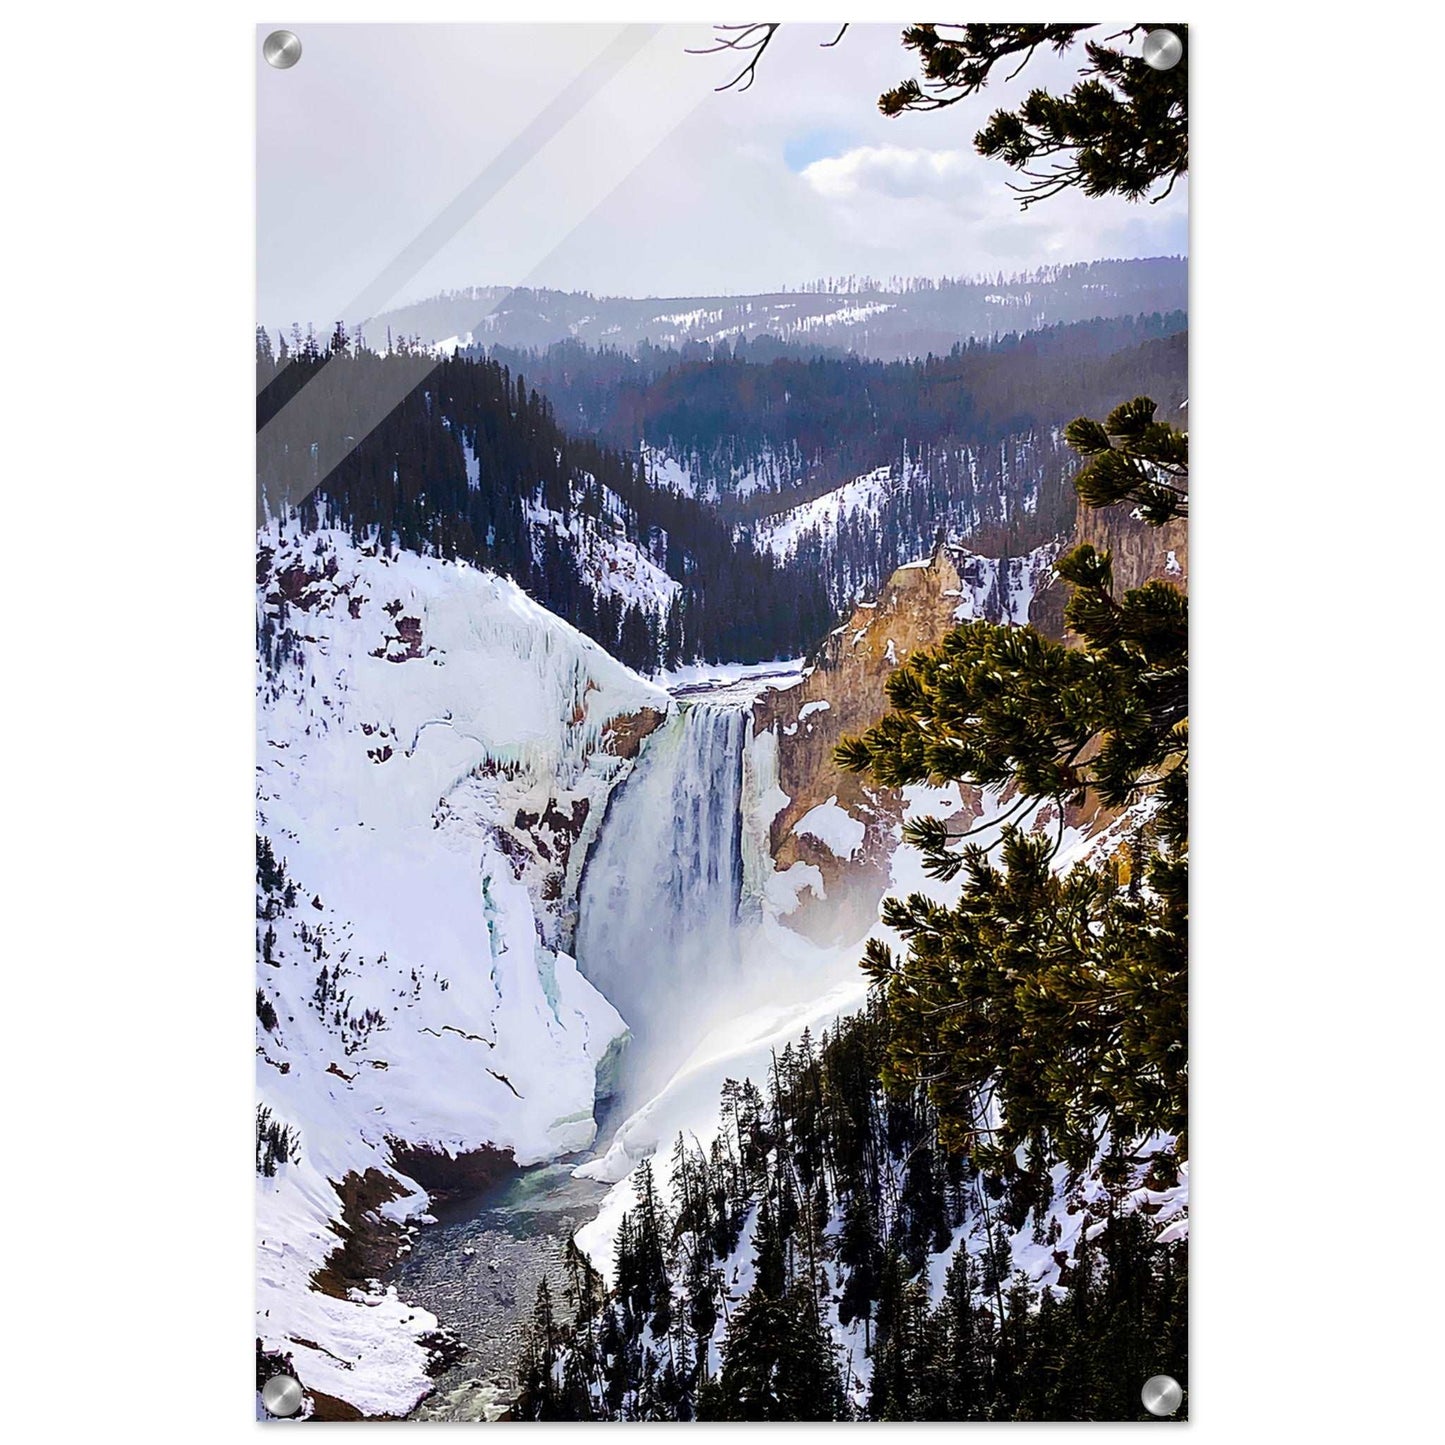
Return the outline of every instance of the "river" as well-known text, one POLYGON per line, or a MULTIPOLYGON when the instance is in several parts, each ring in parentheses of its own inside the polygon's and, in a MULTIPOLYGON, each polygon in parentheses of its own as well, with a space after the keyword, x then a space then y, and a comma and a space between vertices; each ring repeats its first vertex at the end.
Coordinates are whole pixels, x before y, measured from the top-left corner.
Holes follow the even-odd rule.
POLYGON ((479 1421, 499 1418, 514 1397, 516 1367, 525 1326, 531 1316, 539 1282, 546 1277, 560 1305, 565 1279, 562 1264, 566 1238, 595 1216, 608 1185, 571 1177, 577 1158, 526 1169, 492 1191, 435 1206, 436 1224, 416 1232, 411 1249, 394 1268, 392 1279, 402 1297, 431 1311, 467 1348, 467 1354, 438 1379, 435 1390, 408 1417, 423 1420, 479 1421))

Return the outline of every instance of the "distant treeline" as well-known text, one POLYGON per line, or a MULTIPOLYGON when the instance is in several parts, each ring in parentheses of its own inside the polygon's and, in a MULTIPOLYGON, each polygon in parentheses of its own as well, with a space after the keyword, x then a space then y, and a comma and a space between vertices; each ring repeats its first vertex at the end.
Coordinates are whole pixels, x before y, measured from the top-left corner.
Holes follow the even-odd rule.
POLYGON ((1042 268, 1021 274, 939 279, 897 277, 881 282, 861 276, 834 278, 793 289, 728 296, 621 297, 520 287, 472 287, 406 304, 368 322, 373 346, 386 335, 419 337, 428 344, 454 339, 504 347, 541 349, 569 340, 630 350, 641 344, 676 346, 742 338, 786 344, 806 355, 825 347, 885 360, 945 354, 956 341, 1111 316, 1164 313, 1187 306, 1188 261, 1178 256, 1103 260, 1042 268))

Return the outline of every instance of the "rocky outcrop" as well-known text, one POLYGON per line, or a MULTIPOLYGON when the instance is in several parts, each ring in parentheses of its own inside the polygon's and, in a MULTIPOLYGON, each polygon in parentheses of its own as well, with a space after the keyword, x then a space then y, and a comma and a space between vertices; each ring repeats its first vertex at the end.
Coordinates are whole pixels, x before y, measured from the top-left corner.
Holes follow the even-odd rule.
POLYGON ((667 714, 661 709, 644 707, 633 713, 622 714, 611 719, 604 727, 603 736, 605 750, 612 755, 629 760, 635 760, 639 754, 643 740, 658 728, 665 720, 667 714))
MULTIPOLYGON (((1096 509, 1080 506, 1068 549, 1087 542, 1100 552, 1108 551, 1112 558, 1115 593, 1119 596, 1152 580, 1164 580, 1187 591, 1189 554, 1187 521, 1177 520, 1159 528, 1148 526, 1121 507, 1096 509)), ((1057 638, 1065 637, 1063 613, 1068 589, 1056 579, 1035 593, 1029 612, 1028 622, 1046 635, 1057 638)))
POLYGON ((457 1195, 479 1194, 517 1173, 514 1152, 509 1149, 502 1150, 485 1146, 453 1153, 433 1145, 418 1145, 395 1139, 387 1139, 393 1161, 401 1171, 424 1188, 436 1199, 457 1195))
POLYGON ((1120 506, 1099 510, 1080 506, 1075 529, 1074 544, 1089 542, 1099 551, 1108 550, 1112 557, 1116 595, 1140 587, 1150 580, 1165 580, 1187 591, 1188 563, 1188 540, 1187 521, 1177 520, 1157 528, 1136 519, 1120 506))
MULTIPOLYGON (((913 651, 935 645, 951 627, 969 618, 1028 623, 1056 639, 1065 637, 1063 614, 1066 589, 1051 576, 1058 545, 1004 563, 954 546, 941 546, 929 560, 898 568, 874 602, 857 605, 847 622, 824 641, 800 685, 763 694, 753 706, 754 753, 776 772, 757 786, 777 805, 766 842, 777 874, 792 873, 781 901, 789 926, 825 944, 855 937, 871 922, 890 881, 890 866, 905 809, 905 797, 837 766, 832 753, 840 739, 866 731, 887 711, 886 679, 913 651)), ((1156 579, 1187 587, 1188 549, 1186 523, 1151 529, 1118 508, 1100 512, 1082 508, 1069 547, 1085 541, 1112 554, 1118 593, 1156 579)), ((1097 831, 1114 818, 1091 796, 1068 812, 1069 824, 1097 831)), ((964 788, 954 821, 965 825, 980 815, 978 791, 964 788)))
POLYGON ((806 890, 787 919, 790 926, 822 943, 854 938, 870 924, 889 881, 889 861, 896 844, 904 800, 895 790, 880 788, 864 776, 843 770, 833 759, 833 749, 844 736, 859 734, 878 721, 887 708, 886 679, 911 652, 934 644, 953 624, 966 592, 964 575, 971 554, 940 548, 931 560, 904 566, 893 574, 875 602, 858 605, 847 622, 828 636, 801 684, 785 691, 765 693, 754 705, 753 737, 770 732, 776 741, 777 785, 788 798, 772 820, 769 844, 776 868, 784 872, 799 862, 819 871, 827 901, 806 890), (855 848, 846 828, 841 839, 825 823, 837 808, 863 830, 855 848), (809 815, 820 819, 809 832, 809 815))

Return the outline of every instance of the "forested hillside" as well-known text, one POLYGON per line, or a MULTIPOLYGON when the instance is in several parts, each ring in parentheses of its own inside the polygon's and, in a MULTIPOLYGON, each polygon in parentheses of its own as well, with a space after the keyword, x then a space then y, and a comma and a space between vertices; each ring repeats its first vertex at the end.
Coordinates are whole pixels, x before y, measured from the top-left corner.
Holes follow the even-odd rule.
MULTIPOLYGON (((739 521, 755 519, 807 500, 908 454, 924 462, 1058 427, 1082 411, 1106 410, 1123 394, 1152 394, 1170 414, 1184 396, 1185 314, 1178 311, 1091 321, 954 345, 946 353, 915 361, 886 363, 849 357, 787 355, 761 360, 754 345, 721 343, 687 353, 643 349, 635 356, 566 343, 539 354, 505 354, 549 399, 570 430, 586 432, 629 453, 648 446, 651 474, 662 485, 716 500, 724 514, 739 521)), ((1048 521, 1056 532, 1073 520, 1056 504, 1048 521)))
POLYGON ((621 1222, 608 1288, 583 1254, 569 1250, 569 1286, 559 1299, 543 1284, 522 1365, 518 1414, 524 1419, 844 1420, 1132 1419, 1142 1415, 1133 1384, 1162 1365, 1182 1373, 1187 1347, 1187 1253, 1181 1238, 1159 1242, 1163 1224, 1182 1208, 1177 1162, 1163 1142, 1140 1163, 1117 1149, 1094 1177, 1061 1190, 1046 1166, 985 1173, 939 1143, 938 1120, 922 1090, 885 1092, 889 1022, 876 1005, 813 1041, 807 1034, 778 1054, 764 1083, 729 1081, 722 1098, 722 1129, 706 1148, 679 1136, 672 1151, 670 1190, 660 1189, 650 1164, 638 1167, 635 1208, 621 1222))
POLYGON ((939 531, 1006 556, 1021 556, 1072 526, 1074 457, 1060 438, 1066 420, 1123 394, 1154 394, 1173 417, 1183 397, 1187 342, 1182 313, 1098 320, 956 346, 945 356, 891 363, 791 354, 767 343, 625 353, 567 343, 538 354, 440 356, 403 345, 378 355, 338 329, 326 347, 294 330, 290 339, 257 333, 258 479, 268 515, 296 507, 303 526, 334 525, 381 546, 461 559, 509 576, 624 662, 647 672, 695 661, 753 661, 805 653, 858 597, 874 591, 898 564, 929 552, 939 531))
POLYGON ((929 553, 940 533, 1001 557, 1021 557, 1068 531, 1074 525, 1076 456, 1063 440, 1062 427, 1082 410, 1107 410, 1120 395, 1149 394, 1160 401, 1161 416, 1177 421, 1186 391, 1187 321, 1182 313, 1096 320, 962 345, 922 361, 883 363, 844 357, 771 355, 758 343, 694 345, 682 351, 643 347, 635 354, 565 342, 542 353, 496 352, 537 384, 569 427, 641 459, 654 489, 708 501, 757 545, 800 576, 822 579, 836 614, 876 591, 898 565, 929 553))
POLYGON ((305 531, 331 525, 387 553, 399 550, 461 560, 512 577, 551 611, 576 625, 626 664, 645 671, 693 660, 754 660, 796 655, 826 631, 832 615, 823 585, 752 546, 702 502, 650 486, 640 462, 592 439, 565 436, 538 390, 497 362, 467 356, 444 359, 403 349, 381 356, 352 343, 339 327, 327 349, 297 334, 276 349, 263 331, 257 343, 257 446, 259 495, 269 516, 294 508, 305 531))

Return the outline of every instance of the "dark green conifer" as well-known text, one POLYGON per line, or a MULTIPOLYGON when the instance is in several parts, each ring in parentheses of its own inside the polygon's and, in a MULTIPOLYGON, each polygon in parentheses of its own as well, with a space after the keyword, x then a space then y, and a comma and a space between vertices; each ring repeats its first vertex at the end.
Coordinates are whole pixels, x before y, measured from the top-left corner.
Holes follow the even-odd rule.
MULTIPOLYGON (((1162 1129, 1176 1136, 1182 1157, 1186 1127, 1188 627, 1186 599, 1170 584, 1155 581, 1115 598, 1109 557, 1084 544, 1059 561, 1058 573, 1073 589, 1065 614, 1079 645, 1056 643, 1031 630, 974 621, 956 629, 935 648, 914 653, 887 683, 892 712, 862 737, 839 745, 837 760, 888 785, 956 781, 990 788, 1006 799, 999 812, 960 835, 934 817, 907 823, 904 836, 923 852, 926 871, 942 880, 964 874, 962 897, 950 908, 920 894, 884 902, 883 918, 909 945, 901 960, 882 941, 870 941, 863 966, 887 1003, 891 1024, 884 1077, 896 1090, 925 1079, 946 1146, 967 1149, 976 1164, 1004 1169, 1019 1148, 1029 1149, 1035 1173, 1059 1159, 1081 1170, 1109 1136, 1122 1146, 1162 1129), (1067 812, 1091 792, 1108 807, 1140 806, 1129 857, 1077 865, 1061 875, 1053 867, 1067 812)), ((1152 421, 1153 404, 1143 399, 1116 410, 1105 427, 1079 420, 1070 431, 1101 456, 1122 456, 1113 439, 1133 447, 1126 464, 1172 478, 1161 486, 1181 505, 1185 497, 1186 437, 1152 421)))
MULTIPOLYGON (((1000 158, 1027 177, 1016 189, 1025 205, 1074 187, 1093 197, 1115 194, 1138 200, 1163 183, 1162 196, 1188 171, 1188 61, 1187 26, 1172 27, 1186 43, 1182 59, 1172 68, 1158 71, 1117 43, 1143 34, 1151 25, 1135 25, 1085 41, 1087 61, 1082 80, 1060 96, 1035 87, 1015 110, 998 109, 974 139, 979 154, 1000 158)), ((884 94, 878 103, 884 115, 949 107, 978 95, 995 76, 1017 74, 1041 48, 1063 54, 1095 26, 1087 24, 975 24, 913 24, 904 31, 903 44, 918 53, 924 80, 909 79, 884 94)))

